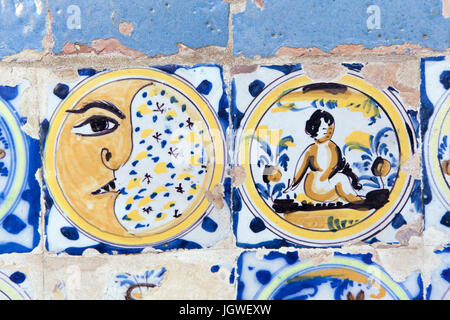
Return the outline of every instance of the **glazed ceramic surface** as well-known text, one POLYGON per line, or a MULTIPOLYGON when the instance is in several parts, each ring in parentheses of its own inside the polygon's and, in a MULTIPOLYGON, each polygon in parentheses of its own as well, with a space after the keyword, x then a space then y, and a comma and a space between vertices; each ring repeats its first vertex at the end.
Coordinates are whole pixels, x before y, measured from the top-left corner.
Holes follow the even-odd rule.
POLYGON ((370 254, 360 255, 346 255, 335 253, 333 257, 324 262, 314 263, 308 260, 300 261, 297 252, 280 253, 273 251, 265 255, 258 255, 254 252, 248 251, 242 254, 238 261, 238 299, 249 300, 257 299, 268 300, 398 300, 421 299, 421 288, 415 283, 415 279, 420 279, 420 275, 412 276, 402 283, 394 281, 388 273, 372 261, 370 254))
POLYGON ((435 227, 443 231, 450 236, 449 228, 450 226, 450 187, 449 168, 450 150, 448 137, 450 130, 449 120, 450 100, 450 93, 448 81, 448 76, 450 73, 450 62, 443 58, 426 58, 422 60, 422 75, 421 98, 423 110, 421 116, 423 144, 423 168, 425 221, 426 227, 431 226, 435 227))
POLYGON ((349 241, 369 239, 392 223, 395 216, 414 201, 420 200, 420 194, 412 195, 420 183, 400 170, 401 165, 413 155, 417 146, 414 125, 398 97, 389 90, 380 91, 363 80, 358 73, 350 72, 336 82, 313 82, 301 69, 263 83, 264 77, 275 78, 274 69, 262 68, 253 75, 254 81, 248 74, 237 79, 235 101, 251 101, 244 113, 237 132, 236 149, 236 162, 246 170, 246 181, 239 189, 243 204, 274 233, 281 238, 297 244, 309 246, 323 246, 338 245, 349 241), (245 88, 255 98, 245 99, 245 88), (242 86, 245 81, 249 86, 242 86))
POLYGON ((427 298, 429 300, 450 300, 450 247, 447 246, 440 250, 436 250, 434 253, 440 260, 440 262, 435 264, 431 274, 431 282, 428 286, 426 290, 427 298))
POLYGON ((160 286, 166 270, 164 267, 158 270, 147 270, 141 274, 120 273, 116 275, 112 281, 111 281, 104 298, 109 300, 113 299, 122 300, 144 300, 151 299, 151 295, 154 289, 155 288, 160 286))
POLYGON ((38 222, 40 211, 40 188, 35 175, 40 166, 39 141, 32 138, 23 131, 23 127, 27 122, 27 118, 21 116, 16 109, 20 104, 20 95, 26 87, 25 83, 15 87, 1 86, 0 103, 0 253, 28 252, 37 246, 39 241, 38 222))
MULTIPOLYGON (((44 175, 50 196, 54 201, 55 207, 72 226, 67 226, 63 235, 72 235, 73 240, 81 240, 77 246, 92 245, 96 242, 124 248, 138 248, 161 245, 176 240, 173 246, 201 246, 189 240, 178 240, 197 228, 207 234, 194 236, 201 243, 213 242, 224 235, 226 226, 219 228, 218 221, 214 221, 215 210, 205 195, 217 185, 223 183, 227 158, 223 128, 223 121, 218 115, 223 107, 223 87, 220 67, 206 65, 186 68, 179 67, 176 72, 170 73, 157 69, 125 69, 100 73, 85 79, 74 87, 51 114, 44 152, 44 175)), ((50 233, 59 226, 47 225, 50 233)))
POLYGON ((4 271, 0 271, 0 300, 30 300, 31 298, 29 294, 23 287, 26 280, 26 276, 22 273, 18 271, 13 272, 6 270, 2 270, 4 271))

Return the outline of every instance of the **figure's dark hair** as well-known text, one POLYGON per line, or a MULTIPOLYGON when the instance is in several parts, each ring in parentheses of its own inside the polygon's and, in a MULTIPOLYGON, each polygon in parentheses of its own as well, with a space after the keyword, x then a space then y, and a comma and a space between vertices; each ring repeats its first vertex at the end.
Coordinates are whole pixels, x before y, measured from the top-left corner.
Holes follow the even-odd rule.
POLYGON ((332 125, 334 123, 334 119, 332 115, 326 111, 320 110, 316 110, 307 121, 306 124, 305 128, 305 132, 313 138, 315 138, 316 137, 321 123, 321 119, 323 119, 328 125, 332 125))

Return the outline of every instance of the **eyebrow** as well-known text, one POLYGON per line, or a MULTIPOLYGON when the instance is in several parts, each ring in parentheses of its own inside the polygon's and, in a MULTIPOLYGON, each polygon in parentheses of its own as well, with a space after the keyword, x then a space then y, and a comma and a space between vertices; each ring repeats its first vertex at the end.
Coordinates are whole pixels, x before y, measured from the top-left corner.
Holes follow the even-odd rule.
POLYGON ((85 105, 81 108, 76 110, 68 110, 65 112, 70 113, 77 113, 75 114, 83 113, 90 109, 94 108, 98 108, 106 110, 113 113, 121 119, 122 119, 126 118, 125 114, 117 107, 113 104, 111 102, 105 101, 95 101, 85 105))

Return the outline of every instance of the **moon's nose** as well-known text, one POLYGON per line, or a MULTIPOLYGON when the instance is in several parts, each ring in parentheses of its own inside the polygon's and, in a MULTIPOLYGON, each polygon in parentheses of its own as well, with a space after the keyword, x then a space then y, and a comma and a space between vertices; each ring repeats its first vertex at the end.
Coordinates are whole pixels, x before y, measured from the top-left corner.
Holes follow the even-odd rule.
POLYGON ((112 168, 112 163, 111 165, 110 161, 112 157, 112 153, 110 152, 108 148, 102 148, 101 153, 101 159, 104 166, 111 170, 116 170, 116 168, 112 168))

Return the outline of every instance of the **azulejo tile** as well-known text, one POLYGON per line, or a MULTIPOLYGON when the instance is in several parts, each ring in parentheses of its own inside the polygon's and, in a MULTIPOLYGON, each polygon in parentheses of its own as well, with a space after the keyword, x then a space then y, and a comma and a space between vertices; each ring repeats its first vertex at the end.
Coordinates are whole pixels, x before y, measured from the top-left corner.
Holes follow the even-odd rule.
POLYGON ((421 201, 420 182, 402 170, 402 164, 413 156, 417 148, 417 122, 403 105, 397 91, 391 87, 381 91, 363 79, 360 73, 363 64, 342 64, 350 70, 343 77, 324 82, 313 82, 299 65, 275 66, 259 66, 253 72, 238 74, 233 78, 231 110, 235 133, 235 164, 245 169, 246 177, 244 183, 233 190, 234 231, 239 245, 247 248, 261 246, 276 248, 285 245, 317 247, 337 246, 354 241, 397 243, 396 229, 421 215, 421 201))
POLYGON ((0 300, 29 300, 32 298, 30 294, 30 284, 28 280, 26 275, 20 271, 13 271, 4 269, 0 269, 0 300))
POLYGON ((398 300, 423 299, 422 279, 420 274, 411 274, 402 282, 395 281, 381 266, 372 261, 371 253, 363 254, 345 254, 335 253, 331 258, 324 262, 316 263, 308 259, 300 260, 297 251, 282 253, 273 251, 263 255, 253 251, 245 251, 238 260, 238 269, 237 300, 246 300, 260 299, 267 300, 398 300))
POLYGON ((423 142, 423 161, 422 166, 424 189, 424 197, 425 227, 432 226, 450 235, 450 189, 449 185, 450 181, 450 149, 448 137, 450 132, 450 121, 449 117, 450 103, 450 61, 444 57, 422 58, 421 69, 421 131, 423 142))
POLYGON ((23 131, 23 127, 27 122, 27 117, 21 117, 14 107, 18 107, 20 97, 26 85, 18 85, 13 87, 9 86, 0 86, 0 206, 0 253, 30 252, 38 245, 40 237, 39 232, 40 194, 40 186, 35 177, 37 171, 40 167, 39 140, 33 139, 23 131))
POLYGON ((136 253, 149 246, 161 249, 209 247, 226 236, 230 228, 229 213, 224 213, 228 208, 229 194, 219 186, 226 185, 224 175, 228 160, 224 130, 228 125, 227 111, 228 104, 224 90, 221 67, 214 65, 200 65, 185 67, 172 65, 155 68, 142 68, 97 72, 91 69, 82 69, 78 71, 84 80, 76 84, 53 84, 48 117, 42 124, 46 136, 43 154, 45 183, 48 193, 49 213, 46 220, 47 247, 50 251, 80 254, 87 248, 94 248, 101 252, 136 253))
POLYGON ((147 270, 141 274, 131 274, 126 272, 124 273, 117 274, 110 283, 104 299, 113 300, 144 300, 151 299, 151 295, 155 287, 159 287, 166 271, 165 267, 158 270, 147 270))
POLYGON ((44 0, 28 1, 20 1, 6 0, 1 2, 0 11, 0 58, 18 53, 23 50, 30 49, 39 51, 43 50, 42 41, 46 33, 45 27, 47 10, 45 10, 46 4, 44 0))
POLYGON ((53 37, 55 44, 53 49, 55 53, 67 53, 66 47, 75 44, 82 44, 88 46, 90 51, 99 52, 103 50, 102 43, 108 43, 121 44, 120 48, 128 48, 139 52, 138 56, 146 55, 153 56, 160 54, 175 54, 178 50, 177 44, 183 44, 192 48, 198 48, 213 45, 226 47, 228 40, 228 19, 229 5, 222 1, 199 0, 191 1, 152 1, 134 0, 127 2, 99 2, 88 4, 84 1, 59 0, 49 2, 49 9, 52 14, 53 37), (127 26, 124 31, 123 26, 127 26))
POLYGON ((432 272, 431 277, 431 284, 427 287, 426 294, 426 298, 429 300, 450 300, 450 247, 446 247, 440 250, 436 250, 434 253, 441 259, 441 261, 432 272))
POLYGON ((409 2, 410 6, 407 12, 400 6, 392 6, 392 2, 387 0, 380 0, 375 3, 349 0, 339 1, 332 1, 320 0, 312 2, 304 2, 299 6, 297 0, 275 1, 248 1, 245 11, 233 15, 234 54, 252 57, 257 55, 265 57, 275 55, 281 47, 292 47, 315 48, 328 53, 340 45, 359 44, 366 48, 407 44, 414 44, 437 50, 445 50, 449 45, 448 35, 449 21, 442 13, 442 4, 446 1, 436 0, 425 1, 413 0, 409 2), (301 28, 291 28, 297 21, 301 23, 301 28))

